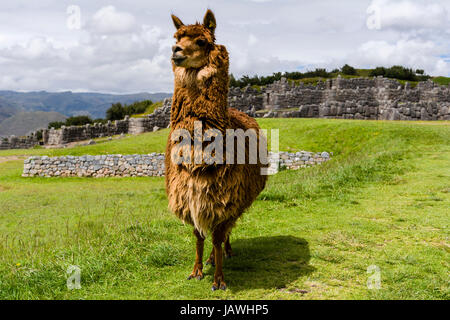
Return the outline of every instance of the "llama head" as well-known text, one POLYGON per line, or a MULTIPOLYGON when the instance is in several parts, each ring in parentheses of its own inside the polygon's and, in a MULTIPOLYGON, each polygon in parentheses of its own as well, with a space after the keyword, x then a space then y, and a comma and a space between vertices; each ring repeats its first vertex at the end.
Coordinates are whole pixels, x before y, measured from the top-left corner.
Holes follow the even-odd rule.
POLYGON ((198 23, 191 25, 184 25, 182 21, 176 16, 172 15, 173 22, 177 30, 174 36, 176 40, 176 44, 172 48, 173 53, 172 60, 175 66, 179 67, 197 69, 204 67, 208 62, 209 54, 214 47, 216 22, 214 15, 211 10, 208 10, 204 18, 203 24, 198 23))

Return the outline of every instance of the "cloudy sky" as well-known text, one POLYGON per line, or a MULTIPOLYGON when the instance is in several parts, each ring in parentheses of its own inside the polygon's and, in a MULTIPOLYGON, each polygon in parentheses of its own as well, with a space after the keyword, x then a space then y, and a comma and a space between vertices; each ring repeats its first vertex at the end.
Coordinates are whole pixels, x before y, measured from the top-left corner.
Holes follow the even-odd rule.
POLYGON ((1 0, 0 8, 0 90, 94 91, 119 93, 172 91, 173 81, 170 64, 170 48, 173 44, 174 27, 170 18, 171 13, 178 15, 186 24, 201 20, 208 7, 215 12, 218 24, 216 41, 227 46, 231 60, 231 72, 237 75, 270 74, 277 71, 304 71, 318 67, 335 68, 347 63, 360 68, 400 64, 423 69, 429 74, 450 76, 450 0, 444 0, 189 0, 124 0, 120 1, 106 0, 1 0))

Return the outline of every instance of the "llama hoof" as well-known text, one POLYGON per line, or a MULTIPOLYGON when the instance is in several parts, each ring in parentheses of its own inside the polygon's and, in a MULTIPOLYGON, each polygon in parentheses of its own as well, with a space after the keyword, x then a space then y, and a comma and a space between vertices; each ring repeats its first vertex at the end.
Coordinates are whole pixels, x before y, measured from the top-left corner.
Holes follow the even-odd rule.
POLYGON ((233 257, 235 255, 233 254, 225 254, 225 259, 229 259, 233 257))
POLYGON ((212 291, 216 291, 216 290, 220 289, 225 291, 227 288, 226 283, 222 281, 221 281, 217 283, 220 283, 220 287, 216 282, 214 283, 213 283, 212 287, 212 291))
POLYGON ((206 265, 212 265, 210 266, 215 267, 215 263, 211 261, 206 261, 206 265))
POLYGON ((195 279, 199 280, 203 279, 204 276, 201 270, 197 270, 193 272, 187 277, 187 280, 192 280, 190 279, 197 278, 195 279))

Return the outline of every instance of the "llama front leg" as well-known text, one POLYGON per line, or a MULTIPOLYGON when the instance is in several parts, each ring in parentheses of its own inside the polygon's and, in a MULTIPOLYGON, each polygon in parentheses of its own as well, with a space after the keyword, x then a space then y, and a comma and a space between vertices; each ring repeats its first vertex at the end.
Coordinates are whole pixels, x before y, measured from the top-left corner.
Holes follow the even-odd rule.
POLYGON ((203 277, 203 262, 202 264, 203 259, 204 241, 204 237, 199 233, 197 229, 194 229, 194 235, 195 235, 197 239, 196 244, 196 257, 193 271, 189 276, 187 279, 189 280, 196 277, 200 281, 203 277))
POLYGON ((212 290, 214 291, 220 288, 220 289, 225 290, 226 288, 226 284, 224 280, 223 269, 222 271, 223 261, 223 255, 222 244, 225 239, 225 234, 220 230, 215 230, 212 235, 212 239, 214 248, 215 268, 214 281, 212 286, 212 290))

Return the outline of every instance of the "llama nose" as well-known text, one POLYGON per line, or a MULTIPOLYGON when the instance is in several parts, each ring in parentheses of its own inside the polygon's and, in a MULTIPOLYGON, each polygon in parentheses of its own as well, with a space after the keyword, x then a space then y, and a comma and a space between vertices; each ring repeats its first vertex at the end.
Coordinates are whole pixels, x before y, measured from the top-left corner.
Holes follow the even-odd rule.
POLYGON ((173 54, 174 53, 184 50, 180 47, 180 46, 176 45, 172 47, 173 54))

